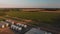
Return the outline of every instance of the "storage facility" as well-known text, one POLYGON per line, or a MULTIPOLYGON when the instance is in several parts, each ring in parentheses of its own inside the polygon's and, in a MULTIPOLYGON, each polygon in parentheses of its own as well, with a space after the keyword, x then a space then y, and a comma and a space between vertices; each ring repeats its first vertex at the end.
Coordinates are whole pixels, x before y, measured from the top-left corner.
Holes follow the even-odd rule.
POLYGON ((32 28, 32 29, 25 33, 26 34, 53 34, 50 32, 44 31, 36 28, 32 28))
POLYGON ((5 22, 0 22, 0 28, 4 28, 9 26, 9 24, 5 22))

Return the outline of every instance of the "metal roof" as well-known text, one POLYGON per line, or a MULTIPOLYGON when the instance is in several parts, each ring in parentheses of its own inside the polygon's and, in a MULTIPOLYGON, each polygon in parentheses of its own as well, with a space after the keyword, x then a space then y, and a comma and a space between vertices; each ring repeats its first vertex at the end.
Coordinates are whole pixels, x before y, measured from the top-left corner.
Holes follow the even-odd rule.
POLYGON ((40 29, 32 28, 32 29, 25 33, 26 34, 43 34, 47 33, 48 34, 52 34, 52 33, 41 30, 40 29))

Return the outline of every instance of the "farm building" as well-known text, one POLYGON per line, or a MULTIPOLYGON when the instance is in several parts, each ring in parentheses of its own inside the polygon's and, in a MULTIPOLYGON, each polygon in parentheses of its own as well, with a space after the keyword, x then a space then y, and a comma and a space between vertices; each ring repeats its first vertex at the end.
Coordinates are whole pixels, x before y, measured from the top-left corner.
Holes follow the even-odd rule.
POLYGON ((16 23, 17 26, 21 26, 22 27, 27 28, 27 25, 19 23, 16 23))
POLYGON ((12 29, 16 29, 20 30, 22 27, 27 28, 27 25, 18 23, 14 25, 13 23, 11 26, 12 29))
POLYGON ((15 21, 8 19, 5 21, 8 22, 9 24, 13 24, 17 21, 15 21))
POLYGON ((28 29, 27 25, 19 23, 15 23, 17 24, 12 24, 10 28, 15 31, 17 31, 21 33, 23 33, 27 31, 28 31, 28 29))
POLYGON ((11 25, 11 29, 17 31, 21 31, 22 29, 22 27, 19 27, 15 25, 11 25))
POLYGON ((9 24, 5 22, 0 22, 0 28, 4 28, 9 26, 9 24))
POLYGON ((24 34, 53 34, 51 32, 47 32, 36 28, 33 28, 31 29, 27 32, 24 34))

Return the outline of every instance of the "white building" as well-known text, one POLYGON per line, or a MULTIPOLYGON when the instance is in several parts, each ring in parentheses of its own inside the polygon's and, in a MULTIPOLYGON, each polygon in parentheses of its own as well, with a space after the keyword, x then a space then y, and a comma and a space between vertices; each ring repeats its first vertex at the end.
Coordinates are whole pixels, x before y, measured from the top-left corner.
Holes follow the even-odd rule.
POLYGON ((15 25, 11 25, 11 29, 18 31, 21 31, 22 29, 22 27, 19 27, 15 25))
POLYGON ((27 28, 27 25, 19 23, 16 23, 16 25, 26 28, 27 28))
POLYGON ((9 26, 9 24, 5 22, 0 22, 0 28, 4 28, 9 26))
POLYGON ((12 20, 8 19, 6 21, 11 23, 9 24, 13 24, 16 23, 12 20))

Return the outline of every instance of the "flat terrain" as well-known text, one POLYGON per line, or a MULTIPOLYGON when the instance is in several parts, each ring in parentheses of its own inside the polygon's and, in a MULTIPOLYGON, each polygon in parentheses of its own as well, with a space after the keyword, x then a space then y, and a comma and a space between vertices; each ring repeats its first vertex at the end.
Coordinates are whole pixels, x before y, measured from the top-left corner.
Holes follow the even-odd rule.
MULTIPOLYGON (((58 20, 60 16, 60 11, 46 11, 34 12, 25 12, 21 11, 23 12, 15 11, 11 11, 6 13, 8 16, 21 18, 23 19, 27 19, 38 22, 33 24, 37 24, 37 25, 41 23, 42 22, 48 24, 52 24, 50 25, 55 24, 57 24, 53 22, 57 22, 57 18, 58 20)), ((19 21, 21 20, 20 18, 19 21)), ((15 18, 14 17, 14 19, 15 19, 15 18)), ((32 21, 32 23, 33 23, 33 22, 32 21)))
POLYGON ((54 12, 21 12, 15 11, 17 12, 10 11, 12 12, 8 12, 7 15, 14 17, 20 17, 18 18, 28 19, 37 20, 46 21, 50 21, 51 19, 52 18, 53 18, 60 15, 60 13, 54 12))
POLYGON ((14 33, 11 29, 10 30, 8 26, 7 28, 6 28, 1 29, 0 27, 0 34, 14 34, 14 33))
MULTIPOLYGON (((18 11, 10 11, 10 12, 6 12, 6 15, 4 16, 5 17, 11 16, 11 17, 18 17, 20 22, 20 18, 22 18, 22 19, 29 19, 29 20, 32 20, 37 22, 32 22, 34 26, 35 24, 40 26, 41 25, 44 26, 44 27, 47 26, 47 27, 50 27, 46 25, 46 22, 47 24, 52 24, 53 23, 53 24, 56 24, 56 23, 53 23, 53 21, 56 22, 58 20, 54 21, 55 19, 59 19, 59 16, 60 16, 60 11, 56 12, 56 11, 40 11, 40 12, 18 12, 18 11), (41 23, 41 21, 44 23, 45 23, 45 24, 40 24, 41 23), (8 15, 8 16, 5 16, 8 15), (40 22, 38 23, 38 22, 40 22)), ((14 34, 10 29, 5 29, 0 31, 1 31, 5 32, 6 34, 9 34, 11 32, 11 34, 13 33, 14 34), (8 33, 6 33, 8 31, 8 33), (8 30, 6 31, 6 30, 8 30), (6 32, 5 31, 6 31, 6 32)), ((3 33, 0 33, 3 34, 3 33)), ((14 18, 15 19, 15 18, 14 18)), ((21 23, 21 22, 20 23, 21 23)))

